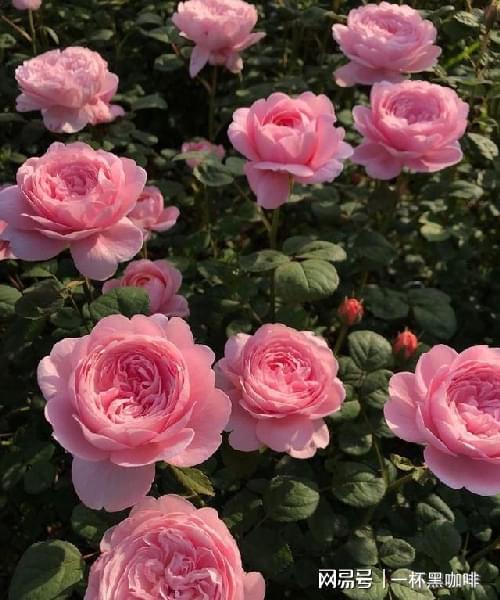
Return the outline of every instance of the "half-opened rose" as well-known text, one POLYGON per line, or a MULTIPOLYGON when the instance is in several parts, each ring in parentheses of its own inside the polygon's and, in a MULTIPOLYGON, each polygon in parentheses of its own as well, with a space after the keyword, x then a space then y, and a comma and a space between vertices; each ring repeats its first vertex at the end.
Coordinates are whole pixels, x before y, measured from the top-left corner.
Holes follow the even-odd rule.
POLYGON ((110 103, 117 90, 119 80, 116 74, 109 72, 107 62, 96 52, 84 47, 69 47, 63 50, 51 50, 26 61, 16 69, 15 76, 22 93, 18 96, 16 107, 19 112, 41 111, 45 126, 52 132, 71 133, 79 131, 89 124, 93 125, 109 122, 124 114, 124 110, 119 106, 110 103))
POLYGON ((438 58, 442 50, 435 44, 437 32, 433 24, 428 20, 423 19, 417 11, 409 6, 385 2, 378 4, 368 4, 352 10, 348 14, 347 25, 337 24, 333 26, 333 35, 345 55, 350 59, 349 63, 336 70, 335 75, 337 84, 341 86, 351 86, 357 83, 370 85, 383 81, 398 82, 403 80, 406 73, 413 73, 429 69, 436 64, 438 58))
POLYGON ((29 159, 17 171, 17 185, 8 187, 0 191, 0 218, 9 224, 0 235, 0 240, 10 242, 12 252, 20 259, 30 261, 48 260, 69 247, 76 267, 83 275, 98 280, 103 280, 113 275, 119 262, 130 260, 142 247, 143 239, 141 230, 126 216, 134 207, 146 181, 146 172, 131 159, 121 158, 102 150, 96 151, 86 144, 78 142, 66 145, 54 142, 43 156, 29 159))
POLYGON ((176 223, 180 213, 179 209, 174 206, 164 207, 165 201, 160 190, 154 186, 146 186, 139 197, 135 206, 128 215, 132 222, 142 229, 145 241, 150 238, 152 232, 163 232, 172 228, 176 223))
POLYGON ((500 493, 500 349, 483 346, 474 346, 460 353, 445 345, 437 345, 419 358, 415 373, 403 372, 395 374, 391 379, 389 387, 389 399, 384 408, 385 417, 389 426, 395 435, 407 441, 425 445, 424 458, 429 469, 443 482, 454 489, 465 488, 474 493, 482 495, 495 495, 500 493))
POLYGON ((144 259, 128 263, 122 277, 106 281, 103 286, 103 292, 106 293, 117 287, 138 287, 144 289, 149 296, 150 310, 152 314, 159 313, 169 316, 187 317, 189 313, 188 303, 184 296, 177 294, 182 284, 182 273, 166 260, 151 261, 144 259))
POLYGON ((291 183, 312 184, 333 181, 343 170, 342 161, 352 155, 352 149, 344 140, 344 129, 334 126, 336 119, 333 105, 324 94, 316 95, 311 92, 306 92, 294 98, 282 93, 273 93, 266 99, 260 99, 249 108, 239 108, 235 112, 227 134, 234 147, 249 160, 244 168, 250 187, 256 195, 258 204, 269 209, 277 208, 288 200, 291 183))
MULTIPOLYGON (((188 142, 182 143, 181 152, 184 153, 196 151, 197 152, 205 152, 208 154, 212 154, 221 160, 225 157, 225 150, 223 146, 214 144, 204 139, 199 139, 188 142)), ((194 168, 199 165, 201 161, 195 157, 185 160, 189 167, 194 168)))
POLYGON ((90 334, 81 338, 68 338, 56 343, 50 355, 41 360, 38 370, 38 383, 47 402, 45 414, 53 429, 55 439, 73 456, 72 476, 76 491, 83 503, 92 508, 116 511, 132 505, 147 494, 155 475, 155 462, 162 461, 181 467, 197 465, 210 457, 221 443, 221 433, 229 418, 230 402, 226 395, 215 387, 215 376, 211 367, 215 356, 208 347, 195 344, 189 326, 181 319, 156 314, 150 317, 138 315, 129 320, 120 315, 106 317, 97 324, 90 334))
POLYGON ((246 573, 243 569, 239 550, 233 537, 214 509, 208 507, 197 509, 185 499, 174 495, 167 495, 157 499, 148 497, 139 502, 132 510, 129 517, 106 532, 100 546, 101 554, 91 568, 85 600, 124 600, 128 599, 153 600, 265 600, 265 584, 262 575, 256 572, 246 573))
POLYGON ((329 442, 329 430, 323 419, 339 409, 345 397, 344 387, 337 377, 338 363, 324 340, 309 332, 301 332, 281 324, 268 324, 261 326, 254 335, 238 334, 230 338, 226 344, 224 357, 216 365, 219 386, 227 392, 232 401, 232 413, 227 428, 230 433, 229 442, 233 448, 243 451, 251 451, 266 446, 278 452, 286 452, 295 458, 308 458, 314 455, 318 448, 325 448, 329 442))
POLYGON ((242 0, 188 0, 179 3, 176 13, 172 16, 172 21, 180 31, 181 35, 195 43, 190 60, 190 76, 195 77, 207 63, 214 65, 223 65, 232 72, 236 73, 242 71, 243 63, 240 53, 263 38, 266 34, 252 32, 258 20, 257 10, 253 5, 242 0))
POLYGON ((458 140, 463 136, 467 126, 468 105, 450 88, 422 81, 407 81, 396 84, 386 82, 375 84, 371 90, 370 107, 356 106, 353 110, 355 126, 364 138, 360 146, 355 149, 352 161, 365 167, 369 176, 378 179, 386 180, 397 176, 405 166, 412 172, 435 172, 461 161, 463 154, 458 140))

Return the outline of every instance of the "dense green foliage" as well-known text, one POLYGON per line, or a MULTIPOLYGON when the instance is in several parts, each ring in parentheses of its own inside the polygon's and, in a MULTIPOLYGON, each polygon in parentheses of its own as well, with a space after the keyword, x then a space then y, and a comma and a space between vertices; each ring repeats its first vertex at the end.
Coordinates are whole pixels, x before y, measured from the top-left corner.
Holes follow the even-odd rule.
MULTIPOLYGON (((29 30, 26 13, 17 12, 4 0, 0 8, 0 184, 14 182, 16 170, 28 157, 42 154, 52 141, 81 140, 136 160, 182 215, 174 229, 149 241, 149 258, 168 258, 182 270, 195 336, 221 356, 227 336, 238 331, 251 332, 261 323, 273 320, 269 281, 275 270, 276 321, 321 333, 340 356, 341 376, 349 391, 342 410, 329 419, 333 443, 307 462, 269 452, 241 454, 226 445, 197 470, 159 467, 153 494, 179 492, 218 509, 238 541, 246 568, 264 572, 270 600, 334 597, 331 591, 317 591, 317 570, 322 567, 458 572, 480 571, 482 584, 475 591, 447 590, 415 593, 401 585, 344 592, 353 599, 446 597, 485 600, 499 597, 500 496, 489 498, 449 489, 423 470, 421 448, 393 438, 381 413, 391 371, 413 368, 416 356, 407 364, 393 358, 389 341, 407 325, 420 336, 420 349, 444 341, 458 350, 474 344, 500 345, 500 204, 499 199, 500 31, 484 21, 486 2, 419 0, 411 2, 436 24, 443 53, 436 69, 421 78, 453 87, 470 106, 470 127, 462 142, 466 158, 461 164, 433 175, 404 175, 395 185, 372 181, 352 162, 334 184, 295 188, 292 202, 283 207, 276 250, 269 252, 268 231, 242 173, 242 160, 232 151, 224 163, 211 158, 192 172, 178 156, 183 141, 208 134, 210 115, 207 90, 213 83, 209 67, 195 81, 189 78, 186 64, 191 47, 168 22, 177 2, 158 0, 46 0, 36 19, 38 51, 58 46, 85 45, 100 52, 120 78, 118 102, 127 109, 127 117, 65 137, 47 133, 37 113, 16 114, 14 68, 32 55, 32 46, 18 28, 29 30), (336 311, 344 296, 353 294, 364 299, 366 318, 344 341, 336 311)), ((83 597, 86 574, 104 530, 125 515, 93 512, 79 504, 70 480, 70 458, 51 438, 35 376, 37 364, 59 338, 81 336, 102 316, 118 312, 129 315, 148 311, 146 294, 129 288, 100 299, 100 285, 86 286, 67 255, 44 263, 0 262, 0 445, 0 489, 2 556, 0 595, 5 598, 16 564, 27 550, 11 587, 11 600, 83 597)), ((331 38, 331 27, 360 2, 336 0, 257 1, 261 17, 257 29, 268 33, 265 40, 245 53, 245 67, 241 78, 219 69, 213 115, 217 142, 231 149, 225 133, 234 110, 274 91, 327 93, 352 144, 359 140, 352 126, 352 106, 367 103, 367 88, 338 89, 331 74, 344 60, 331 38)))

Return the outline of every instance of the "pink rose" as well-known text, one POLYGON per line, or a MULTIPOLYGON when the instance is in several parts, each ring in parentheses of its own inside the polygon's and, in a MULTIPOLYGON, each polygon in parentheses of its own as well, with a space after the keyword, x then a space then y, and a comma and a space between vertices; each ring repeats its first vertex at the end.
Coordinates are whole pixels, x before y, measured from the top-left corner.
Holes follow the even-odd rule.
POLYGON ((186 297, 177 294, 182 284, 182 274, 166 260, 137 260, 128 264, 121 278, 106 281, 103 286, 104 293, 118 287, 136 287, 143 288, 149 296, 151 314, 160 313, 169 316, 187 317, 190 313, 186 297))
POLYGON ((146 181, 146 172, 131 159, 121 158, 107 152, 94 150, 88 145, 78 142, 66 145, 54 142, 42 157, 28 159, 17 171, 17 184, 0 191, 0 218, 9 223, 6 229, 0 236, 1 240, 10 241, 13 253, 20 259, 31 261, 48 260, 69 247, 77 269, 85 276, 101 281, 113 275, 119 262, 130 260, 141 248, 143 241, 142 231, 126 217, 137 201, 146 181))
POLYGON ((243 67, 243 62, 240 53, 263 38, 266 33, 251 33, 258 20, 257 10, 254 6, 242 0, 188 0, 178 4, 177 11, 171 19, 183 36, 195 43, 190 60, 190 77, 195 77, 207 63, 214 65, 225 65, 232 73, 239 73, 243 67))
POLYGON ((82 501, 91 508, 117 511, 132 505, 148 492, 155 475, 155 461, 164 461, 180 467, 197 465, 209 458, 221 444, 221 433, 229 418, 230 402, 224 393, 215 388, 215 377, 211 366, 215 357, 208 347, 195 344, 189 326, 181 319, 156 315, 149 317, 137 315, 130 320, 120 314, 103 318, 88 335, 81 338, 67 338, 55 344, 51 354, 43 359, 38 368, 38 383, 47 402, 45 414, 54 431, 54 437, 73 457, 72 477, 76 491, 82 501))
MULTIPOLYGON (((16 258, 12 252, 9 241, 2 241, 0 238, 0 260, 12 259, 16 258)), ((7 223, 0 220, 0 237, 7 227, 7 223)))
POLYGON ((51 50, 26 61, 16 69, 15 76, 22 93, 18 96, 16 108, 19 112, 41 111, 45 126, 52 132, 73 133, 79 131, 89 124, 94 125, 113 121, 117 117, 125 114, 123 108, 109 103, 116 93, 118 85, 118 76, 109 72, 107 63, 98 53, 83 47, 69 47, 63 50, 51 50))
POLYGON ((43 0, 12 0, 13 7, 19 10, 36 10, 40 8, 43 0))
POLYGON ((137 203, 128 216, 133 223, 142 229, 145 240, 149 239, 151 232, 163 232, 172 228, 175 224, 179 216, 180 212, 177 207, 171 206, 165 208, 163 195, 157 187, 153 186, 146 186, 137 201, 137 203))
POLYGON ((467 125, 468 105, 462 101, 452 89, 421 81, 407 81, 396 84, 386 82, 375 84, 371 91, 371 107, 356 106, 353 110, 355 127, 364 137, 361 145, 356 148, 352 159, 355 163, 364 165, 369 176, 385 180, 396 177, 405 166, 412 172, 435 172, 459 162, 463 156, 458 140, 465 132, 467 125))
POLYGON ((474 493, 482 495, 495 495, 500 493, 500 349, 483 346, 474 346, 460 353, 444 345, 437 345, 419 358, 415 373, 403 372, 395 374, 390 380, 389 399, 384 408, 385 417, 389 426, 395 435, 407 441, 425 445, 424 455, 427 466, 439 479, 454 489, 465 488, 474 493))
MULTIPOLYGON (((221 161, 225 155, 225 150, 223 146, 210 143, 209 140, 201 139, 197 141, 186 142, 182 144, 181 152, 184 153, 195 151, 200 152, 206 152, 215 156, 221 161)), ((192 159, 185 160, 189 167, 194 168, 200 164, 201 160, 192 158, 192 159)))
POLYGON ((101 543, 101 555, 91 568, 85 600, 122 600, 136 598, 143 600, 178 599, 235 600, 265 600, 265 583, 261 574, 256 572, 244 573, 239 550, 231 534, 214 509, 206 507, 197 509, 184 498, 174 495, 166 495, 159 498, 147 497, 133 508, 128 518, 106 532, 101 543))
POLYGON ((323 419, 340 408, 345 396, 344 387, 337 377, 338 363, 324 340, 309 332, 301 332, 281 324, 267 324, 260 327, 254 335, 238 334, 227 340, 224 357, 216 365, 219 386, 227 392, 232 401, 232 413, 227 428, 230 432, 229 443, 234 449, 252 452, 265 445, 278 452, 286 452, 295 458, 308 458, 314 455, 318 448, 325 448, 329 442, 329 430, 323 419))
POLYGON ((256 195, 258 204, 269 209, 275 209, 288 200, 291 180, 303 184, 310 184, 333 181, 342 171, 342 160, 352 155, 352 148, 344 142, 344 129, 334 127, 336 118, 333 105, 326 96, 306 92, 295 98, 282 93, 273 93, 269 98, 256 101, 250 108, 239 108, 235 112, 227 134, 234 147, 248 159, 245 169, 249 184, 256 195))
POLYGON ((429 69, 435 65, 442 49, 435 45, 437 31, 431 22, 423 19, 417 11, 407 5, 400 5, 384 2, 379 4, 370 4, 351 10, 348 15, 347 26, 338 24, 333 26, 333 36, 340 46, 342 51, 350 60, 348 64, 336 70, 335 75, 337 84, 342 87, 351 86, 357 83, 370 85, 382 81, 398 82, 404 80, 403 73, 413 73, 429 69))

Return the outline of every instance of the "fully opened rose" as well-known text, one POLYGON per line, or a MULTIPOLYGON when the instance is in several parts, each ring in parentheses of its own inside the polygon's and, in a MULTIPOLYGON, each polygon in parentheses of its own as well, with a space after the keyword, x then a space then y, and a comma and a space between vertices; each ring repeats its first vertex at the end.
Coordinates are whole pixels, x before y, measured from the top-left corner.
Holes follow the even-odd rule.
POLYGON ((85 600, 122 600, 135 598, 143 600, 177 599, 194 600, 265 600, 265 583, 261 574, 256 572, 246 573, 243 569, 239 550, 231 534, 214 509, 205 507, 198 510, 187 500, 175 495, 166 495, 157 499, 148 497, 139 502, 124 521, 106 532, 100 546, 101 555, 91 568, 85 600))
POLYGON ((416 10, 407 5, 401 5, 385 2, 378 4, 370 4, 351 10, 348 16, 347 25, 337 24, 333 26, 333 35, 345 55, 350 59, 349 63, 336 70, 335 75, 337 84, 344 87, 353 85, 357 83, 370 85, 383 81, 397 82, 403 80, 406 73, 414 73, 429 69, 435 65, 442 50, 435 44, 437 33, 435 27, 430 21, 424 20, 416 10))
POLYGON ((151 261, 146 259, 131 262, 127 266, 122 277, 106 281, 103 286, 103 292, 106 293, 115 288, 122 287, 137 287, 146 291, 149 297, 150 308, 151 314, 160 313, 169 316, 187 317, 189 313, 188 303, 184 296, 177 294, 182 284, 182 273, 166 260, 151 261))
POLYGON ((107 123, 124 114, 124 110, 119 106, 110 103, 117 90, 118 84, 118 76, 109 71, 107 62, 96 52, 84 47, 69 47, 63 50, 51 50, 25 62, 17 68, 15 75, 22 94, 18 95, 16 107, 19 112, 41 111, 45 126, 51 131, 62 133, 73 133, 79 131, 89 124, 107 123))
POLYGON ((153 232, 165 232, 172 228, 176 223, 180 213, 177 207, 172 206, 164 207, 165 201, 160 190, 154 186, 146 186, 137 200, 137 203, 128 216, 133 223, 142 229, 145 240, 148 240, 153 232))
POLYGON ((460 353, 444 345, 438 345, 420 357, 414 374, 407 372, 398 373, 391 378, 389 389, 389 399, 384 408, 385 417, 389 426, 395 435, 407 441, 425 445, 424 456, 428 468, 443 482, 454 489, 465 488, 474 493, 482 495, 495 495, 500 493, 500 349, 483 346, 474 346, 460 353))
POLYGON ((249 160, 244 167, 249 184, 256 196, 258 204, 267 209, 274 209, 285 203, 289 196, 291 183, 312 184, 333 181, 343 170, 342 161, 352 155, 352 148, 344 140, 344 129, 334 126, 336 119, 333 105, 326 96, 306 92, 294 98, 282 93, 273 93, 269 98, 256 101, 250 108, 239 108, 235 112, 227 134, 234 147, 249 160))
POLYGON ((83 275, 98 280, 103 280, 115 274, 118 263, 131 259, 142 248, 143 238, 141 230, 126 216, 134 207, 146 181, 146 172, 131 159, 121 158, 107 152, 94 150, 88 145, 76 142, 68 145, 54 143, 42 157, 28 159, 17 171, 17 185, 8 187, 0 191, 0 218, 9 224, 0 235, 0 240, 10 242, 11 251, 20 259, 30 261, 48 260, 69 247, 76 267, 83 275))
POLYGON ((302 332, 280 324, 269 324, 261 326, 254 335, 238 334, 230 338, 226 344, 224 357, 216 365, 219 386, 227 392, 232 401, 232 413, 227 429, 230 433, 229 442, 233 448, 243 451, 252 451, 266 446, 278 452, 285 452, 296 458, 308 458, 314 455, 318 448, 325 448, 329 442, 329 430, 323 418, 337 411, 345 398, 345 389, 337 377, 338 363, 324 340, 309 332, 302 332))
POLYGON ((38 383, 47 402, 45 414, 53 429, 55 439, 73 456, 72 478, 76 491, 83 503, 92 508, 116 511, 133 505, 147 493, 155 477, 155 462, 162 461, 181 467, 197 465, 211 456, 221 443, 221 433, 229 418, 230 402, 226 395, 215 387, 215 376, 211 367, 215 357, 208 347, 195 344, 189 326, 181 319, 156 315, 149 317, 137 315, 130 320, 120 315, 103 318, 88 335, 81 338, 67 338, 55 344, 51 354, 42 360, 38 369, 38 383))
POLYGON ((352 158, 353 162, 365 166, 368 176, 378 179, 386 180, 396 177, 405 167, 413 172, 431 173, 461 162, 463 154, 458 140, 462 137, 467 127, 468 105, 450 88, 422 81, 408 81, 396 84, 386 82, 375 84, 372 89, 370 99, 370 107, 357 106, 352 110, 356 128, 363 137, 361 145, 356 148, 352 158))
POLYGON ((179 4, 172 20, 183 36, 195 43, 190 60, 190 76, 195 77, 207 63, 214 65, 223 65, 232 72, 237 73, 241 71, 243 67, 241 52, 261 40, 266 34, 252 32, 258 20, 257 10, 253 5, 242 0, 188 0, 179 4))

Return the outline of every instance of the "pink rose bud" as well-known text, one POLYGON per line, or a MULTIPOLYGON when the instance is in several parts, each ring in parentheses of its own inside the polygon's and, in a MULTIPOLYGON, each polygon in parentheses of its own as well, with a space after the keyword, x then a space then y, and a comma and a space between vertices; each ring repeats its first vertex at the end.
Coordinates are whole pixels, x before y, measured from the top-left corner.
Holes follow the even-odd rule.
POLYGON ((83 129, 86 125, 111 122, 117 117, 125 114, 121 107, 110 103, 117 90, 119 78, 113 73, 109 72, 107 63, 98 53, 84 47, 69 47, 63 50, 51 50, 26 61, 16 69, 15 76, 22 93, 18 96, 16 107, 19 112, 41 111, 45 126, 51 131, 59 133, 74 133, 83 129))
POLYGON ((364 308, 362 304, 358 299, 354 298, 346 298, 340 305, 337 313, 342 323, 350 327, 354 325, 359 323, 362 319, 364 315, 364 308))
POLYGON ((254 335, 238 334, 227 340, 224 358, 218 361, 216 368, 218 385, 227 392, 232 402, 232 414, 226 429, 230 432, 229 442, 232 447, 241 451, 253 451, 266 446, 277 452, 285 452, 293 457, 303 459, 312 457, 319 448, 326 448, 330 439, 328 427, 323 418, 338 410, 345 397, 344 387, 337 377, 338 363, 324 340, 310 332, 301 332, 281 324, 267 324, 260 327, 254 335))
POLYGON ((19 10, 38 10, 41 6, 43 0, 12 0, 13 7, 19 10))
POLYGON ((412 332, 407 329, 406 330, 398 334, 393 343, 393 351, 396 356, 400 356, 406 359, 411 358, 416 351, 418 347, 419 343, 417 336, 412 332))
POLYGON ((430 173, 438 171, 461 161, 463 155, 458 141, 463 135, 467 127, 468 105, 459 98, 455 91, 450 88, 422 81, 407 81, 396 84, 386 82, 375 84, 371 91, 371 107, 357 106, 352 110, 356 128, 364 138, 360 146, 355 149, 352 161, 365 167, 368 175, 376 179, 388 180, 397 176, 406 166, 410 171, 430 173))
POLYGON ((144 239, 148 240, 153 232, 164 232, 172 228, 176 223, 180 213, 178 207, 170 206, 165 208, 164 203, 164 198, 160 190, 154 186, 146 186, 139 197, 135 206, 127 217, 138 227, 143 231, 144 239))
POLYGON ((156 314, 150 317, 136 315, 130 320, 120 314, 103 318, 86 337, 63 339, 55 344, 51 353, 40 362, 38 369, 38 384, 47 402, 45 416, 53 428, 55 438, 73 457, 72 476, 75 489, 82 502, 91 508, 117 511, 136 504, 148 491, 155 477, 155 462, 163 461, 182 468, 201 464, 214 453, 222 441, 221 434, 228 421, 231 403, 223 392, 215 388, 215 376, 211 367, 215 357, 209 347, 195 344, 190 328, 184 320, 156 314))
POLYGON ((421 444, 425 447, 424 454, 425 463, 432 473, 445 484, 454 489, 465 488, 473 493, 485 496, 493 496, 500 493, 500 349, 481 345, 471 347, 460 353, 445 345, 437 345, 420 357, 414 374, 409 372, 401 372, 392 376, 389 385, 389 399, 383 408, 387 424, 396 436, 406 441, 421 444))
POLYGON ((175 267, 165 260, 152 261, 148 260, 137 260, 128 264, 121 278, 113 279, 105 282, 103 286, 103 292, 106 293, 115 288, 122 287, 136 287, 144 289, 149 297, 151 314, 159 313, 169 316, 187 317, 189 313, 188 303, 185 297, 177 294, 182 284, 182 274, 175 267))
MULTIPOLYGON (((197 152, 206 152, 215 156, 221 161, 225 155, 225 148, 221 145, 216 145, 204 139, 200 139, 196 141, 186 142, 182 144, 181 152, 184 153, 196 151, 197 152)), ((202 160, 192 158, 185 161, 189 167, 194 168, 200 164, 202 160)))
POLYGON ((437 33, 435 27, 430 21, 422 19, 418 11, 407 5, 401 5, 385 2, 378 4, 370 4, 351 10, 348 15, 347 25, 335 24, 333 28, 333 35, 345 55, 349 58, 350 62, 335 71, 336 84, 343 87, 351 86, 357 83, 369 85, 382 81, 397 82, 404 80, 404 74, 427 70, 435 65, 442 49, 435 45, 437 33))
POLYGON ((28 159, 17 171, 17 185, 10 186, 0 191, 0 219, 7 222, 7 227, 0 235, 0 240, 10 242, 11 249, 17 258, 29 261, 48 260, 69 247, 77 269, 85 276, 98 280, 104 280, 114 274, 119 263, 130 260, 142 248, 143 238, 141 230, 131 222, 127 215, 135 205, 146 181, 146 172, 131 159, 121 158, 101 150, 96 151, 86 144, 76 142, 71 144, 53 143, 43 156, 28 159))
POLYGON ((234 74, 240 72, 244 66, 240 53, 263 38, 266 33, 251 33, 258 20, 257 10, 253 5, 241 0, 188 0, 178 4, 177 11, 172 17, 172 21, 180 31, 182 36, 195 43, 190 60, 190 75, 193 79, 207 63, 214 65, 223 65, 234 74))
POLYGON ((106 532, 100 546, 101 554, 91 567, 85 600, 122 600, 136 598, 143 600, 156 600, 174 598, 217 600, 265 600, 265 582, 260 572, 244 572, 238 546, 224 522, 219 517, 216 510, 206 507, 198 509, 186 499, 175 495, 166 495, 159 498, 146 497, 134 507, 127 518, 106 532))
POLYGON ((316 95, 308 91, 294 98, 279 92, 257 101, 249 108, 241 108, 236 110, 228 130, 229 139, 235 148, 248 159, 245 170, 249 185, 257 197, 258 204, 267 209, 276 209, 288 200, 291 183, 312 184, 333 181, 343 170, 343 160, 351 156, 352 147, 344 142, 344 129, 334 126, 336 119, 333 105, 325 95, 316 95))

